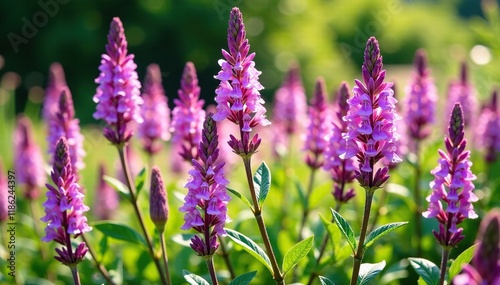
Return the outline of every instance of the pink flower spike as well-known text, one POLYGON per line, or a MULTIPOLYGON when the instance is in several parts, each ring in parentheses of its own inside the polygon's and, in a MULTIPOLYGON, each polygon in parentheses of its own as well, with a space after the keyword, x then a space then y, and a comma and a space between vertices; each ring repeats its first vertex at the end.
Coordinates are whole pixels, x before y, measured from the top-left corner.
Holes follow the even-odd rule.
POLYGON ((67 85, 63 68, 61 64, 57 62, 50 64, 49 71, 49 80, 47 86, 45 90, 45 95, 43 103, 42 114, 43 119, 47 122, 49 122, 56 117, 56 113, 58 112, 59 108, 59 97, 63 91, 69 91, 67 85))
POLYGON ((127 43, 122 24, 119 18, 115 17, 111 23, 106 48, 107 54, 102 55, 101 65, 99 66, 100 74, 96 81, 99 85, 93 99, 96 104, 96 111, 93 115, 95 119, 103 119, 107 124, 104 130, 105 137, 114 145, 121 145, 128 141, 132 135, 131 131, 127 129, 127 125, 133 120, 140 125, 143 121, 140 111, 140 107, 143 103, 139 89, 141 85, 138 79, 136 68, 137 67, 133 60, 133 55, 127 55, 127 43))
POLYGON ((150 64, 147 68, 147 73, 145 79, 142 97, 144 103, 141 107, 141 115, 144 121, 138 127, 138 136, 141 140, 144 149, 150 156, 161 150, 162 146, 162 141, 168 141, 171 135, 169 130, 170 120, 170 111, 162 84, 161 73, 159 66, 156 64, 150 64))

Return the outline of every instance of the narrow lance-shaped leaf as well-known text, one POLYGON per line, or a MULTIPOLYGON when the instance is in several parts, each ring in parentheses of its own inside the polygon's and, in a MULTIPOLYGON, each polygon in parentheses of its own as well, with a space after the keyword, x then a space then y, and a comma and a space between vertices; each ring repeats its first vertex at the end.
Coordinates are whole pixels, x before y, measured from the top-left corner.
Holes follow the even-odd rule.
POLYGON ((241 275, 232 280, 229 284, 230 285, 246 285, 250 284, 250 283, 256 275, 257 271, 251 271, 253 272, 248 272, 241 275))
POLYGON ((351 251, 350 247, 346 246, 347 241, 342 238, 342 234, 340 228, 334 223, 329 221, 324 217, 320 213, 320 217, 322 221, 330 236, 329 241, 331 244, 333 249, 331 253, 332 261, 337 262, 349 257, 351 255, 351 251))
POLYGON ((137 197, 139 197, 139 195, 144 186, 146 179, 146 168, 144 167, 139 173, 136 177, 134 182, 136 189, 137 193, 137 197))
POLYGON ((139 234, 136 230, 126 225, 113 222, 105 221, 93 223, 93 227, 100 231, 107 236, 120 240, 126 241, 138 244, 141 244, 147 247, 147 243, 143 236, 139 234))
POLYGON ((253 211, 253 209, 252 205, 248 199, 240 193, 239 192, 235 190, 230 188, 226 188, 228 191, 237 197, 242 201, 253 211))
POLYGON ((325 277, 321 276, 319 276, 319 277, 321 284, 322 285, 335 285, 332 281, 325 277))
POLYGON ((104 175, 103 178, 106 182, 116 190, 121 195, 128 199, 130 198, 130 192, 127 186, 119 180, 115 178, 108 176, 104 175))
POLYGON ((186 281, 191 285, 209 285, 211 284, 201 277, 186 270, 183 270, 183 275, 186 281))
POLYGON ((377 240, 391 232, 404 225, 408 224, 408 222, 399 222, 395 223, 392 223, 384 225, 379 228, 376 229, 369 234, 368 235, 364 243, 364 248, 365 250, 370 246, 377 240))
POLYGON ((286 275, 287 272, 296 265, 307 255, 313 246, 314 240, 314 236, 305 239, 301 241, 296 244, 286 253, 284 257, 282 269, 283 271, 283 275, 286 275))
POLYGON ((234 230, 229 229, 225 229, 229 237, 236 243, 242 246, 244 250, 248 252, 260 262, 266 266, 270 272, 274 275, 271 264, 269 258, 263 249, 261 248, 254 242, 249 238, 242 234, 234 230))
POLYGON ((369 284, 369 282, 375 278, 384 268, 386 264, 385 260, 380 262, 373 264, 369 263, 365 263, 361 264, 359 272, 359 277, 357 281, 357 285, 364 285, 369 284))
POLYGON ((256 172, 253 178, 256 193, 258 200, 259 206, 261 206, 264 202, 269 192, 271 183, 271 174, 269 169, 267 165, 266 165, 264 161, 259 167, 256 172))
POLYGON ((420 258, 408 258, 409 262, 410 260, 410 265, 414 268, 418 275, 429 285, 436 285, 439 283, 440 275, 440 271, 438 267, 432 262, 426 259, 420 258))
POLYGON ((464 264, 468 264, 472 259, 474 255, 477 248, 478 244, 475 244, 470 247, 464 251, 454 260, 449 269, 448 274, 448 281, 451 285, 451 280, 461 271, 464 264))
POLYGON ((335 222, 346 239, 352 250, 354 254, 357 246, 357 242, 353 231, 351 227, 347 221, 337 212, 333 209, 331 207, 332 214, 335 222))

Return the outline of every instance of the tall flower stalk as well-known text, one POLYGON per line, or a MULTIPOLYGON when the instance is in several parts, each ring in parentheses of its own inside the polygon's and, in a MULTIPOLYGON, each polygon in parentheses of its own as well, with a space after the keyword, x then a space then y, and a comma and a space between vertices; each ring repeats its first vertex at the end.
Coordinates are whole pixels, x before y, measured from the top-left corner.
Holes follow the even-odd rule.
POLYGON ((221 81, 216 91, 217 111, 213 118, 217 121, 227 119, 239 126, 240 132, 240 138, 231 135, 228 143, 235 153, 242 157, 248 184, 253 203, 252 210, 256 219, 273 271, 273 276, 277 284, 284 284, 284 278, 281 272, 271 245, 262 213, 262 208, 257 199, 257 195, 252 177, 251 162, 251 157, 257 150, 261 142, 257 133, 250 139, 252 128, 258 125, 265 126, 270 124, 265 115, 266 111, 259 91, 264 87, 259 83, 258 78, 261 72, 256 69, 254 59, 256 53, 248 54, 250 46, 246 37, 246 33, 242 15, 239 9, 235 7, 230 12, 228 35, 228 46, 229 52, 222 50, 224 59, 218 60, 222 70, 214 77, 221 81))
MULTIPOLYGON (((153 155, 162 149, 162 142, 170 140, 171 135, 169 131, 170 116, 170 112, 162 83, 160 67, 156 64, 150 64, 147 68, 147 72, 145 78, 142 96, 144 103, 141 107, 141 115, 143 119, 143 123, 138 126, 138 136, 141 141, 143 149, 146 151, 150 160, 152 160, 153 155)), ((149 166, 152 167, 152 161, 149 166)))
POLYGON ((163 273, 159 258, 155 253, 153 243, 150 235, 145 225, 143 217, 138 205, 137 191, 134 185, 127 160, 125 148, 133 134, 130 129, 130 123, 134 121, 139 124, 144 122, 140 112, 140 106, 143 102, 139 89, 141 85, 135 70, 137 67, 133 60, 134 56, 127 53, 127 43, 124 32, 123 26, 119 18, 114 17, 110 25, 110 31, 108 35, 108 43, 106 47, 107 54, 103 54, 101 64, 99 68, 101 72, 96 81, 99 85, 93 100, 97 103, 96 111, 93 115, 95 119, 103 119, 107 124, 104 130, 104 135, 111 143, 117 147, 123 172, 125 176, 125 181, 130 193, 129 199, 133 207, 149 249, 149 253, 157 268, 162 284, 167 284, 167 281, 163 273))
POLYGON ((305 200, 304 209, 298 235, 298 241, 302 240, 302 232, 305 225, 310 210, 309 207, 309 199, 314 187, 314 180, 316 172, 324 165, 324 153, 329 143, 331 132, 331 117, 329 114, 329 106, 326 99, 326 89, 324 81, 322 78, 318 78, 316 84, 311 106, 310 105, 308 114, 309 122, 306 132, 305 141, 303 149, 306 152, 305 161, 311 171, 309 177, 309 181, 305 195, 305 200))
POLYGON ((192 159, 193 168, 189 173, 191 177, 185 186, 188 190, 184 204, 179 210, 185 213, 184 220, 183 230, 193 229, 200 233, 202 237, 195 235, 191 240, 191 247, 198 255, 205 258, 213 284, 218 284, 217 278, 213 261, 213 256, 220 246, 217 240, 217 236, 225 236, 224 224, 230 220, 227 214, 227 204, 230 199, 226 192, 226 185, 229 183, 224 176, 224 163, 218 161, 219 154, 217 128, 216 123, 212 118, 212 114, 208 114, 203 127, 202 136, 198 151, 200 157, 200 161, 192 159))
POLYGON ((415 155, 415 174, 414 176, 415 182, 413 191, 415 204, 415 217, 417 252, 417 256, 421 256, 421 242, 422 234, 421 215, 422 211, 421 206, 421 195, 420 182, 422 174, 419 162, 420 142, 430 135, 430 131, 429 127, 434 123, 435 117, 437 98, 436 88, 434 84, 433 80, 430 76, 430 71, 427 67, 427 58, 424 50, 418 50, 415 55, 414 65, 415 71, 412 79, 405 89, 406 94, 404 107, 405 119, 409 146, 409 150, 415 155))
POLYGON ((183 71, 181 82, 181 87, 178 91, 179 98, 174 100, 175 106, 172 112, 171 132, 173 133, 172 141, 174 149, 179 149, 179 155, 186 161, 190 163, 192 159, 198 159, 197 147, 201 137, 203 122, 205 119, 205 111, 203 110, 204 100, 200 100, 200 88, 198 85, 198 80, 195 67, 192 62, 187 62, 183 71))
POLYGON ((432 231, 435 237, 442 248, 441 272, 440 277, 440 285, 444 284, 448 260, 450 251, 454 247, 464 238, 463 229, 458 227, 461 222, 467 218, 474 219, 478 217, 474 210, 472 203, 479 200, 473 192, 475 187, 472 181, 477 178, 470 170, 472 163, 469 159, 471 153, 465 149, 467 143, 464 131, 465 126, 464 115, 460 104, 456 103, 450 116, 448 131, 448 135, 445 139, 446 151, 439 150, 440 159, 438 161, 438 166, 430 172, 436 177, 430 184, 432 192, 427 198, 429 205, 428 210, 421 214, 426 218, 436 218, 439 223, 439 231, 432 231), (442 204, 446 205, 445 209, 442 204))
POLYGON ((83 202, 84 195, 80 192, 80 187, 75 180, 75 175, 71 167, 69 147, 65 138, 63 137, 58 140, 54 155, 53 168, 51 174, 53 185, 45 184, 48 190, 46 194, 47 200, 43 205, 45 208, 45 216, 40 219, 47 224, 44 236, 41 241, 49 242, 54 241, 62 245, 62 249, 56 248, 57 255, 55 259, 71 268, 74 284, 81 284, 77 268, 77 264, 82 261, 88 249, 83 241, 73 250, 72 240, 92 229, 87 223, 87 218, 82 214, 90 209, 83 202))
POLYGON ((363 82, 355 80, 356 85, 353 89, 353 97, 348 100, 349 108, 348 114, 344 118, 348 123, 348 130, 344 135, 346 142, 346 151, 340 155, 341 160, 356 157, 359 164, 355 171, 355 177, 364 189, 366 198, 359 241, 353 257, 354 263, 352 274, 351 285, 357 284, 360 267, 364 253, 364 241, 366 237, 370 212, 374 194, 390 177, 388 166, 376 166, 377 162, 384 157, 391 163, 396 163, 401 161, 396 152, 395 142, 399 139, 395 123, 399 118, 395 111, 395 105, 396 101, 393 97, 392 83, 385 81, 385 70, 383 70, 382 58, 377 40, 371 36, 366 45, 362 70, 363 82))

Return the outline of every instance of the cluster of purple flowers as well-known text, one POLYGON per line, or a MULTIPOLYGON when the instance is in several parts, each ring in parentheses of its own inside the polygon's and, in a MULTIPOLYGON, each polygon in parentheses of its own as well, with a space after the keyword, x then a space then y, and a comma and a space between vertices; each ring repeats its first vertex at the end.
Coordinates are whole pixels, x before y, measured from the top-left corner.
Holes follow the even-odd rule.
POLYGON ((223 69, 214 77, 221 81, 216 91, 217 112, 214 115, 214 120, 219 121, 227 119, 240 126, 241 140, 238 140, 232 135, 230 144, 236 154, 248 155, 254 153, 260 144, 260 140, 256 134, 250 142, 249 134, 255 126, 260 125, 265 126, 270 124, 265 115, 266 110, 263 104, 265 103, 260 94, 259 90, 264 89, 258 80, 261 72, 256 69, 254 60, 255 53, 249 54, 250 46, 246 37, 246 33, 242 14, 238 8, 232 8, 230 15, 228 33, 228 46, 229 52, 222 50, 224 59, 219 60, 219 64, 223 69))
POLYGON ((71 165, 69 147, 66 139, 63 137, 58 140, 54 154, 53 168, 51 174, 53 185, 45 184, 48 190, 46 193, 47 201, 42 204, 45 208, 45 215, 40 219, 48 224, 45 230, 45 235, 41 240, 47 242, 54 241, 64 246, 62 249, 55 249, 58 254, 55 258, 62 263, 69 266, 73 266, 82 261, 88 249, 84 242, 80 243, 73 252, 70 237, 75 238, 82 234, 91 230, 87 223, 87 218, 82 214, 90 209, 83 202, 84 196, 78 184, 75 180, 75 175, 71 165))
POLYGON ((127 42, 124 34, 124 30, 120 19, 115 17, 111 23, 106 48, 107 54, 103 54, 101 64, 99 68, 101 72, 96 81, 99 85, 96 93, 93 99, 97 104, 96 111, 94 114, 94 119, 103 119, 107 124, 104 133, 105 137, 112 143, 116 145, 120 145, 128 141, 132 135, 131 131, 127 129, 127 124, 133 120, 139 124, 143 122, 140 107, 143 103, 139 88, 141 87, 136 70, 136 65, 133 60, 134 56, 131 54, 127 55, 127 42))
POLYGON ((348 114, 344 118, 348 123, 348 131, 343 135, 347 141, 346 150, 341 156, 342 160, 356 157, 359 163, 359 170, 355 170, 356 178, 364 188, 374 190, 380 187, 389 177, 387 166, 378 169, 373 177, 375 164, 384 156, 390 164, 402 161, 396 153, 397 149, 395 143, 400 138, 396 131, 396 121, 400 119, 395 110, 396 100, 393 96, 392 83, 385 82, 385 70, 383 70, 382 58, 377 40, 373 36, 367 42, 362 69, 363 82, 355 80, 356 85, 353 89, 353 97, 348 100, 349 108, 348 114))
POLYGON ((151 64, 148 66, 143 89, 142 98, 144 102, 141 108, 141 114, 143 121, 138 127, 138 137, 141 139, 144 150, 151 155, 161 150, 162 145, 160 141, 168 141, 171 135, 169 130, 170 116, 170 111, 168 107, 167 100, 162 84, 161 73, 159 66, 156 64, 151 64))
POLYGON ((425 218, 436 218, 439 223, 439 232, 432 231, 440 244, 445 247, 453 247, 463 239, 462 230, 464 229, 456 227, 466 218, 474 219, 478 217, 473 208, 472 202, 479 200, 473 192, 475 187, 472 181, 476 179, 470 168, 472 164, 469 159, 470 155, 470 151, 465 151, 466 143, 464 128, 465 123, 461 106, 458 102, 452 111, 449 122, 448 135, 445 139, 446 152, 439 149, 440 158, 438 161, 439 165, 431 172, 436 178, 429 184, 433 191, 427 198, 429 205, 429 209, 422 214, 425 218), (443 203, 447 205, 443 209, 443 203))
POLYGON ((477 100, 474 87, 472 85, 469 81, 468 68, 467 64, 463 62, 460 68, 460 76, 459 80, 453 81, 450 84, 448 90, 448 97, 447 101, 448 103, 447 110, 446 114, 450 114, 454 108, 454 104, 457 102, 461 104, 463 110, 464 122, 465 127, 471 126, 475 123, 473 121, 476 115, 477 104, 477 100))
POLYGON ((191 240, 191 246, 199 256, 208 256, 213 255, 219 246, 217 239, 217 235, 225 235, 224 224, 230 220, 227 214, 227 204, 230 199, 226 191, 226 186, 228 182, 224 176, 224 162, 218 162, 219 154, 217 128, 211 114, 207 114, 203 128, 202 139, 200 142, 198 151, 200 161, 192 159, 193 169, 189 171, 191 178, 185 186, 188 190, 185 200, 185 204, 179 210, 185 213, 184 220, 183 230, 188 230, 192 228, 202 234, 203 238, 195 235, 191 240))
POLYGON ((479 146, 483 148, 486 152, 485 156, 485 160, 489 163, 493 163, 497 158, 500 152, 500 110, 498 106, 498 94, 496 90, 492 94, 490 102, 484 106, 478 121, 478 125, 476 131, 479 146))

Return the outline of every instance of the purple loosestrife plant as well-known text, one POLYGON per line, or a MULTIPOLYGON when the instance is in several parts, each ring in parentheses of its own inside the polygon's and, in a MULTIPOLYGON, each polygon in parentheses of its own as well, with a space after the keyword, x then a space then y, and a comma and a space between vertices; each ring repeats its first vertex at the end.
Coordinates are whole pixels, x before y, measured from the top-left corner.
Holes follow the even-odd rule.
POLYGON ((158 233, 160 238, 160 242, 162 250, 162 255, 164 263, 166 279, 169 285, 172 283, 168 264, 167 250, 164 235, 165 225, 168 219, 169 215, 169 210, 167 194, 165 188, 162 176, 158 167, 153 167, 152 172, 151 178, 150 193, 150 217, 154 224, 158 233))
POLYGON ((496 90, 492 93, 491 100, 487 105, 483 107, 478 121, 478 125, 476 129, 476 136, 478 139, 478 143, 481 148, 485 151, 485 160, 490 164, 496 161, 500 152, 500 111, 498 105, 498 94, 496 90))
POLYGON ((453 280, 454 285, 500 285, 500 275, 498 274, 500 271, 500 213, 497 208, 489 211, 482 221, 480 227, 475 243, 479 245, 471 262, 463 268, 462 274, 456 276, 453 280))
POLYGON ((203 110, 204 100, 200 100, 200 88, 198 85, 198 80, 195 67, 192 62, 187 62, 183 71, 181 82, 181 87, 178 91, 179 98, 174 100, 175 106, 172 113, 172 119, 171 130, 173 134, 172 142, 176 149, 180 149, 179 153, 183 159, 189 162, 193 159, 198 159, 197 147, 200 140, 204 119, 205 121, 205 111, 203 110))
POLYGON ((229 145, 235 153, 242 157, 245 169, 246 177, 253 203, 252 210, 256 219, 273 271, 273 276, 277 284, 285 284, 272 248, 262 213, 262 208, 258 200, 252 176, 251 163, 251 157, 257 150, 261 142, 257 133, 250 139, 252 128, 258 125, 265 126, 270 124, 265 115, 266 111, 263 100, 258 92, 264 87, 257 81, 261 72, 256 69, 254 59, 256 53, 248 54, 250 47, 246 34, 242 13, 235 6, 230 13, 228 26, 228 46, 229 52, 222 50, 224 59, 219 60, 219 64, 223 69, 214 77, 221 81, 215 92, 216 96, 217 111, 212 118, 216 121, 227 119, 239 127, 240 139, 230 134, 229 145))
POLYGON ((265 115, 266 110, 263 104, 265 103, 258 91, 264 88, 259 82, 259 75, 262 73, 256 69, 254 59, 256 53, 248 54, 250 46, 246 37, 246 33, 242 14, 238 8, 232 8, 230 15, 228 33, 228 46, 229 52, 222 50, 224 59, 219 60, 219 64, 223 69, 214 77, 221 81, 216 91, 217 112, 214 116, 214 120, 219 121, 227 119, 239 126, 240 130, 241 140, 237 139, 232 135, 229 143, 235 153, 241 156, 251 156, 257 149, 260 144, 260 140, 257 133, 250 141, 250 133, 253 127, 259 125, 266 126, 270 124, 265 115))
MULTIPOLYGON (((433 80, 430 74, 430 70, 427 66, 427 58, 425 50, 421 49, 416 51, 414 62, 415 71, 411 80, 405 89, 405 102, 403 111, 405 115, 404 120, 407 126, 408 135, 415 143, 428 137, 430 133, 429 127, 435 122, 435 118, 437 98, 437 91, 433 80)), ((417 152, 416 145, 409 146, 413 152, 417 152)))
POLYGON ((348 130, 343 135, 346 142, 346 151, 340 155, 341 160, 356 157, 359 164, 355 172, 355 177, 365 190, 366 198, 359 242, 354 254, 354 262, 351 285, 357 283, 361 263, 364 253, 364 241, 366 237, 371 206, 375 190, 379 189, 389 178, 389 171, 388 166, 377 167, 377 162, 384 157, 391 163, 397 163, 402 161, 396 153, 396 142, 399 138, 396 129, 396 121, 400 119, 395 110, 396 99, 393 97, 392 82, 385 82, 385 70, 383 70, 382 58, 377 40, 371 36, 366 45, 362 70, 363 82, 355 80, 356 85, 353 89, 353 97, 347 101, 350 109, 344 119, 348 124, 348 130))
POLYGON ((441 280, 440 284, 443 284, 445 276, 447 263, 450 250, 458 244, 464 237, 462 233, 463 229, 457 226, 466 218, 473 219, 477 218, 472 203, 479 200, 473 192, 475 187, 472 181, 476 179, 470 168, 472 164, 469 159, 470 155, 470 151, 465 151, 466 142, 464 130, 465 126, 464 117, 460 104, 456 103, 450 117, 448 131, 448 135, 445 139, 446 151, 439 150, 440 159, 438 161, 438 166, 430 172, 436 177, 430 184, 432 192, 427 198, 429 205, 428 210, 421 214, 426 218, 436 218, 439 223, 439 232, 433 231, 433 233, 443 250, 441 266, 441 280))
POLYGON ((95 119, 103 119, 107 125, 104 130, 105 137, 114 145, 122 145, 130 139, 132 134, 126 127, 132 120, 139 124, 144 122, 140 112, 140 105, 144 102, 141 97, 139 88, 141 87, 136 70, 136 65, 133 60, 134 55, 130 54, 128 56, 127 44, 122 23, 119 18, 115 17, 111 22, 106 49, 107 54, 103 54, 100 67, 100 76, 95 80, 99 85, 93 100, 97 104, 96 111, 93 115, 95 119))
POLYGON ((80 132, 79 120, 75 118, 75 113, 72 98, 68 88, 60 93, 58 107, 56 112, 49 122, 49 133, 48 137, 49 153, 53 154, 57 146, 57 143, 60 137, 65 137, 69 147, 71 162, 76 181, 79 181, 77 171, 84 167, 83 158, 86 154, 83 148, 83 142, 84 138, 80 132))
POLYGON ((45 216, 40 219, 48 224, 42 241, 48 242, 55 241, 64 247, 55 249, 58 255, 54 258, 71 268, 75 284, 80 284, 77 268, 77 264, 82 261, 88 249, 83 241, 73 250, 71 239, 75 239, 82 234, 91 230, 87 223, 87 219, 83 214, 90 209, 83 202, 84 195, 80 192, 80 187, 75 180, 75 176, 71 164, 69 147, 66 138, 62 137, 58 140, 54 155, 53 168, 51 173, 51 177, 53 184, 45 184, 48 190, 46 194, 47 200, 43 205, 45 208, 45 216))
POLYGON ((159 66, 156 64, 150 64, 147 68, 147 72, 144 84, 142 98, 144 102, 141 108, 141 115, 143 119, 143 123, 138 126, 138 136, 140 139, 144 150, 151 156, 161 150, 162 146, 162 141, 168 141, 171 136, 169 129, 170 119, 170 111, 168 107, 167 100, 164 89, 162 85, 161 72, 159 66))
POLYGON ((448 88, 448 97, 447 101, 448 103, 447 110, 446 114, 450 114, 452 111, 456 102, 460 103, 462 107, 465 120, 464 124, 466 128, 467 127, 476 123, 473 121, 476 116, 477 100, 474 86, 470 82, 468 68, 467 64, 463 62, 460 68, 460 80, 451 82, 448 88))
POLYGON ((185 160, 189 162, 193 159, 198 159, 197 147, 201 137, 201 132, 205 118, 205 112, 202 108, 206 101, 200 100, 200 86, 198 86, 198 77, 196 74, 196 70, 192 62, 187 62, 182 74, 181 87, 178 92, 179 98, 174 100, 175 107, 172 113, 172 119, 171 132, 173 133, 172 142, 176 146, 175 148, 180 150, 179 155, 185 160))
POLYGON ((14 149, 15 165, 15 170, 17 181, 17 183, 22 184, 25 186, 24 196, 32 201, 39 196, 39 188, 43 186, 46 181, 45 167, 45 163, 40 149, 34 140, 31 121, 27 116, 20 116, 17 120, 17 125, 15 130, 14 139, 15 151, 14 149))
POLYGON ((108 220, 112 218, 114 211, 118 208, 119 204, 119 197, 117 192, 103 179, 106 174, 105 166, 102 164, 100 164, 98 174, 98 183, 96 189, 96 193, 99 193, 95 197, 93 211, 96 218, 100 220, 108 220))
POLYGON ((181 228, 185 230, 193 229, 200 233, 202 237, 195 235, 191 240, 191 246, 196 253, 200 256, 205 257, 209 269, 213 284, 218 284, 217 279, 213 265, 213 256, 219 246, 217 239, 217 235, 225 235, 224 224, 230 220, 227 214, 227 204, 230 199, 226 191, 226 186, 228 182, 224 176, 224 162, 218 162, 219 151, 218 146, 218 139, 216 123, 213 119, 212 114, 208 114, 203 127, 202 136, 198 151, 200 157, 200 161, 192 159, 193 169, 189 171, 191 177, 185 186, 188 190, 184 204, 179 210, 185 213, 184 219, 185 223, 181 228))
POLYGON ((347 132, 348 128, 348 123, 342 119, 347 115, 349 108, 347 101, 350 97, 348 84, 343 81, 337 92, 336 103, 334 107, 335 115, 333 119, 333 128, 328 147, 327 148, 324 153, 325 161, 323 168, 330 173, 331 178, 334 182, 334 190, 332 193, 334 198, 337 203, 337 211, 342 203, 346 203, 355 196, 354 189, 352 188, 346 189, 347 184, 351 183, 354 179, 354 158, 344 159, 340 158, 340 155, 346 151, 346 141, 343 139, 342 134, 347 132))
POLYGON ((305 123, 307 120, 307 104, 305 92, 303 87, 298 63, 292 63, 286 76, 280 88, 276 91, 274 96, 273 119, 273 136, 274 152, 279 155, 291 151, 291 136, 302 133, 305 127, 305 123))
POLYGON ((43 103, 42 114, 43 119, 48 123, 55 118, 57 113, 58 113, 59 107, 60 96, 63 91, 69 91, 66 81, 64 71, 62 65, 56 62, 50 65, 49 70, 49 80, 47 86, 45 90, 45 95, 43 103))

